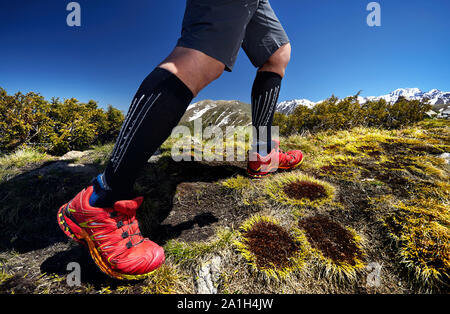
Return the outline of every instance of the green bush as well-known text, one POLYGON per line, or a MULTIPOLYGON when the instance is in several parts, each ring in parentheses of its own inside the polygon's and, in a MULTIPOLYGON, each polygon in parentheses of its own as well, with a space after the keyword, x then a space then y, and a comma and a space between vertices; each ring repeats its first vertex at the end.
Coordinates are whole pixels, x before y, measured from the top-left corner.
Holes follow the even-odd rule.
POLYGON ((4 89, 0 88, 0 153, 7 153, 23 146, 33 146, 42 151, 57 155, 61 155, 71 150, 84 150, 93 145, 98 145, 114 140, 119 131, 124 119, 122 112, 109 105, 106 111, 97 107, 97 103, 92 100, 87 103, 82 103, 74 98, 61 101, 57 98, 52 98, 51 101, 46 101, 43 96, 32 92, 26 94, 18 93, 9 96, 4 89))
POLYGON ((376 127, 390 129, 403 127, 422 120, 426 117, 426 112, 430 110, 432 106, 425 102, 417 100, 408 100, 401 97, 395 104, 390 104, 382 99, 374 101, 369 101, 363 104, 359 103, 357 95, 341 99, 333 96, 311 108, 301 105, 296 107, 290 115, 275 113, 273 125, 279 126, 280 130, 280 135, 285 136, 306 131, 313 132, 328 130, 341 130, 350 129, 358 126, 371 127, 376 127))

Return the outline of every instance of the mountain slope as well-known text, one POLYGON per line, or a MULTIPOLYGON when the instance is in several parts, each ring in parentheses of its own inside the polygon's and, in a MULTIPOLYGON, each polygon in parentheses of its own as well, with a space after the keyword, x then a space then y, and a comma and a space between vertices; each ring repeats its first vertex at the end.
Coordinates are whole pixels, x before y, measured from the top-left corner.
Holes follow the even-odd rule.
POLYGON ((103 170, 113 145, 75 154, 71 153, 61 158, 24 152, 0 158, 0 169, 9 172, 0 182, 0 293, 113 293, 117 294, 166 293, 205 293, 200 288, 200 279, 204 280, 219 293, 276 293, 280 294, 299 293, 408 293, 434 292, 447 293, 450 281, 449 244, 450 217, 448 212, 450 169, 443 153, 450 151, 450 120, 430 119, 401 130, 386 130, 375 128, 358 128, 282 138, 282 149, 301 149, 306 155, 305 163, 291 172, 280 172, 259 180, 246 178, 246 161, 173 161, 169 145, 146 165, 135 185, 136 193, 146 198, 137 215, 142 233, 164 247, 167 259, 165 265, 144 280, 133 282, 117 282, 103 275, 92 261, 84 246, 70 242, 59 229, 55 219, 57 209, 91 181, 93 176, 103 170), (71 285, 76 274, 67 267, 77 262, 82 272, 79 284, 71 285))
POLYGON ((214 125, 221 127, 232 126, 246 126, 251 124, 251 109, 249 104, 234 100, 230 101, 222 100, 203 100, 190 105, 179 123, 182 125, 192 126, 196 120, 201 119, 203 126, 214 125))

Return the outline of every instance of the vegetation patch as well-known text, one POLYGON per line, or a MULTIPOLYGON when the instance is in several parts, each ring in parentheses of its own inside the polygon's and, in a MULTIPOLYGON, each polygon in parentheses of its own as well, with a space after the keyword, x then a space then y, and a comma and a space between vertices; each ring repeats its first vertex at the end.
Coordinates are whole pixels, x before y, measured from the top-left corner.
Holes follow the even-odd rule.
MULTIPOLYGON (((315 133, 296 128, 296 134, 282 139, 283 150, 300 149, 309 156, 301 170, 273 174, 261 180, 246 178, 246 161, 173 161, 170 151, 176 140, 169 138, 150 161, 135 185, 136 193, 146 198, 137 214, 142 234, 165 248, 167 262, 146 280, 135 282, 117 282, 100 272, 85 249, 67 241, 55 223, 55 210, 87 185, 95 174, 102 171, 114 144, 89 147, 89 152, 65 161, 36 148, 23 148, 19 141, 3 152, 16 151, 0 157, 0 177, 5 178, 0 184, 0 252, 0 293, 196 293, 195 279, 197 266, 214 256, 221 256, 219 293, 394 293, 449 292, 449 233, 450 221, 448 207, 450 198, 449 167, 446 156, 440 152, 450 152, 450 120, 433 120, 429 119, 407 128, 395 129, 382 129, 374 127, 356 127, 337 131, 328 129, 315 133), (383 264, 383 284, 375 289, 364 288, 362 265, 375 260, 383 264), (74 260, 82 266, 81 287, 69 287, 66 283, 66 265, 74 260), (275 212, 282 222, 262 217, 249 217, 275 212), (364 232, 364 241, 347 225, 364 232)), ((65 138, 55 139, 59 147, 64 148, 65 138)), ((202 140, 197 150, 202 150, 208 143, 202 140)), ((331 115, 324 120, 328 123, 335 118, 331 115)), ((86 127, 85 120, 79 126, 86 127)))
POLYGON ((284 173, 286 174, 281 174, 269 179, 266 185, 266 193, 275 201, 290 205, 311 206, 315 207, 332 201, 334 197, 335 191, 334 187, 328 183, 303 174, 295 173, 284 173))
POLYGON ((430 287, 437 287, 448 286, 450 282, 450 215, 447 207, 443 204, 430 199, 417 199, 404 202, 399 202, 394 205, 396 211, 384 217, 383 221, 388 230, 388 234, 394 239, 400 256, 401 262, 414 277, 414 281, 423 286, 430 287))
POLYGON ((313 201, 327 197, 327 192, 324 186, 315 182, 307 181, 295 181, 284 186, 283 190, 288 197, 301 200, 305 198, 313 201))
POLYGON ((299 236, 295 236, 283 227, 275 220, 268 217, 258 216, 254 216, 242 225, 239 235, 239 240, 234 242, 238 249, 253 268, 264 273, 270 277, 275 278, 283 278, 294 270, 302 267, 306 253, 304 246, 304 239, 299 236))
POLYGON ((55 158, 51 156, 28 147, 24 147, 19 149, 8 155, 4 155, 0 157, 0 182, 7 181, 13 177, 21 173, 26 169, 29 170, 37 167, 46 161, 49 161, 55 158))
POLYGON ((339 277, 354 278, 357 270, 364 267, 363 256, 360 237, 351 228, 346 228, 324 216, 318 215, 319 216, 308 217, 299 221, 299 227, 305 231, 308 241, 314 250, 318 253, 319 257, 320 263, 324 265, 326 273, 333 276, 338 275, 339 277))
POLYGON ((251 180, 247 177, 241 176, 243 175, 239 175, 234 177, 233 177, 223 181, 221 184, 224 187, 230 190, 238 191, 241 192, 251 187, 251 180))
POLYGON ((367 101, 363 104, 358 103, 358 94, 353 96, 342 99, 332 96, 322 102, 317 104, 311 108, 303 105, 297 106, 291 114, 287 115, 280 113, 276 113, 274 117, 274 125, 280 126, 280 135, 285 136, 298 132, 298 133, 307 131, 314 132, 328 130, 346 130, 358 127, 375 127, 389 129, 395 129, 410 125, 416 122, 423 120, 426 116, 426 112, 430 110, 433 106, 419 100, 408 100, 404 98, 400 98, 396 103, 391 104, 382 99, 378 100, 367 101))
POLYGON ((165 253, 167 257, 171 259, 174 263, 179 264, 192 264, 197 263, 198 259, 202 258, 208 254, 225 248, 232 241, 234 234, 232 231, 225 229, 219 229, 217 232, 216 238, 208 242, 205 241, 201 242, 195 242, 187 243, 182 241, 174 240, 170 240, 164 247, 165 253))
POLYGON ((142 288, 142 293, 149 294, 165 294, 182 293, 186 291, 186 288, 183 282, 187 277, 187 276, 181 273, 177 267, 164 264, 150 275, 148 279, 144 282, 146 283, 142 288))
POLYGON ((37 148, 42 151, 48 152, 55 155, 62 155, 71 150, 85 150, 93 145, 104 144, 115 140, 119 133, 120 128, 124 120, 124 116, 121 111, 109 105, 107 110, 98 107, 95 101, 91 100, 87 103, 82 103, 74 98, 66 99, 62 101, 57 98, 53 98, 49 101, 39 94, 34 92, 23 94, 19 92, 10 96, 4 89, 0 87, 0 135, 0 152, 12 152, 26 144, 37 148))

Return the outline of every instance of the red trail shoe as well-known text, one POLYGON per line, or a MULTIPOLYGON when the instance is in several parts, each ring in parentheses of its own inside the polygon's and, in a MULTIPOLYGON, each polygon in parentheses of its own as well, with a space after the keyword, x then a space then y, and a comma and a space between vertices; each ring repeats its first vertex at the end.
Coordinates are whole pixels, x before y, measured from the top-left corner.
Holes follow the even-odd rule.
POLYGON ((272 150, 269 155, 263 156, 260 155, 256 152, 251 152, 249 158, 247 169, 248 175, 253 178, 261 178, 267 175, 280 169, 287 170, 294 169, 300 165, 303 161, 303 153, 299 150, 292 150, 287 152, 283 152, 279 147, 280 143, 278 140, 273 140, 274 146, 272 150))
POLYGON ((165 260, 164 252, 162 248, 148 239, 142 237, 136 218, 136 211, 143 201, 142 196, 131 200, 125 200, 117 201, 112 208, 101 208, 89 206, 89 199, 94 189, 91 185, 76 195, 74 199, 60 208, 57 215, 58 224, 64 233, 69 237, 81 243, 86 244, 94 261, 103 272, 114 278, 124 280, 132 280, 145 278, 161 265, 165 260))

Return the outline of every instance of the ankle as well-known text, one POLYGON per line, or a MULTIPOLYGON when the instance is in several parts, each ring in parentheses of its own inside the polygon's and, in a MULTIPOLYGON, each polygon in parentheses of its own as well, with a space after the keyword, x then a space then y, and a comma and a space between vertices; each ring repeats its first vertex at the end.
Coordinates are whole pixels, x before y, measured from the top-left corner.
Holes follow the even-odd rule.
POLYGON ((93 207, 111 207, 115 202, 114 198, 114 194, 111 188, 107 184, 103 174, 99 174, 92 182, 93 187, 93 191, 89 199, 89 205, 93 207))
POLYGON ((256 152, 257 153, 261 156, 264 157, 270 154, 272 150, 273 144, 272 142, 263 142, 259 141, 254 144, 252 144, 251 149, 252 152, 256 152))

